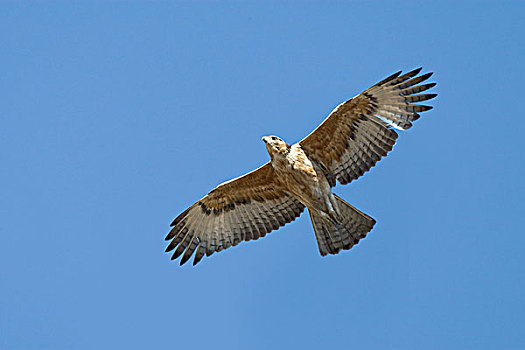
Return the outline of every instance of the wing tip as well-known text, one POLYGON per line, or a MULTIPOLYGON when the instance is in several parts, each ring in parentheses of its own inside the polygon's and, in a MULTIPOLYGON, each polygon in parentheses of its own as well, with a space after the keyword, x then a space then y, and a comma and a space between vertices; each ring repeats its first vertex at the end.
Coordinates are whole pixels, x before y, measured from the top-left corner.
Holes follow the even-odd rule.
POLYGON ((378 83, 377 82, 376 86, 380 86, 385 84, 390 81, 398 77, 402 72, 402 70, 399 71, 389 76, 378 83))
POLYGON ((413 71, 410 71, 405 75, 410 76, 415 76, 420 73, 423 68, 422 66, 421 66, 417 68, 412 70, 413 71))
POLYGON ((187 256, 185 254, 181 259, 179 263, 180 266, 182 266, 190 259, 192 254, 187 256))
POLYGON ((424 81, 431 77, 434 73, 435 72, 430 72, 426 73, 420 76, 421 80, 422 79, 421 81, 424 81))

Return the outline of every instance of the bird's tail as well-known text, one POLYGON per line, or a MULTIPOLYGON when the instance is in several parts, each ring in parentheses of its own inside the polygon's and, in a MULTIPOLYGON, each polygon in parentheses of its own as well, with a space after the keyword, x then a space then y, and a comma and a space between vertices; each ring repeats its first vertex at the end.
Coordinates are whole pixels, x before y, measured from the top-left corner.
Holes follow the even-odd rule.
POLYGON ((342 199, 334 194, 342 217, 336 222, 329 218, 316 213, 309 210, 310 215, 318 243, 320 252, 322 256, 329 254, 337 254, 342 250, 346 250, 350 249, 369 233, 375 224, 375 220, 352 206, 342 199))

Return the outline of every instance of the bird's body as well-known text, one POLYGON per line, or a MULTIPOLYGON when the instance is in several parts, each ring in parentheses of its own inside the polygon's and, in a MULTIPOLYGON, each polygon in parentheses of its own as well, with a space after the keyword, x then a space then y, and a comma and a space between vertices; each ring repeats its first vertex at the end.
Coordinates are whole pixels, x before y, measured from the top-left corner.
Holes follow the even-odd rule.
POLYGON ((262 138, 267 143, 267 148, 271 156, 271 165, 280 179, 282 179, 282 186, 310 210, 314 210, 334 219, 338 216, 338 207, 326 177, 312 161, 308 157, 299 144, 290 145, 286 144, 283 140, 275 136, 271 136, 262 138), (271 146, 275 143, 276 147, 271 146))
POLYGON ((357 244, 375 226, 375 220, 352 206, 333 193, 332 189, 337 183, 346 184, 358 178, 372 167, 393 148, 398 135, 392 128, 403 130, 410 128, 420 113, 433 107, 411 103, 435 98, 436 94, 416 94, 433 87, 435 83, 417 85, 430 77, 431 73, 418 76, 420 68, 400 76, 399 72, 387 78, 353 98, 339 105, 318 128, 298 143, 289 145, 277 136, 263 137, 271 159, 263 166, 245 175, 221 184, 175 219, 166 240, 171 241, 165 251, 175 250, 172 260, 182 255, 181 266, 195 253, 194 266, 204 257, 244 241, 255 240, 294 220, 308 207, 321 255, 336 254, 357 244))

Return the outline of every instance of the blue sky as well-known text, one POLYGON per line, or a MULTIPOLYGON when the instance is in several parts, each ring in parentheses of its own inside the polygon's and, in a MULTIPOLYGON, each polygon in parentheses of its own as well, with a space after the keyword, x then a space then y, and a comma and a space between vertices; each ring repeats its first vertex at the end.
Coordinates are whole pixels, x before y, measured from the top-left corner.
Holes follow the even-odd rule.
POLYGON ((0 8, 0 149, 2 194, 0 198, 0 349, 109 349, 113 348, 316 349, 331 347, 347 349, 525 349, 524 170, 523 105, 525 4, 518 2, 475 2, 423 3, 266 2, 102 3, 1 3, 0 8), (216 185, 258 167, 269 159, 260 136, 276 133, 292 144, 313 130, 335 106, 399 69, 408 70, 420 66, 436 75, 438 99, 410 131, 402 133, 393 152, 360 180, 333 190, 379 223, 356 248, 333 257, 320 258, 308 215, 258 241, 243 244, 203 260, 196 268, 171 262, 163 240, 173 218, 216 185))

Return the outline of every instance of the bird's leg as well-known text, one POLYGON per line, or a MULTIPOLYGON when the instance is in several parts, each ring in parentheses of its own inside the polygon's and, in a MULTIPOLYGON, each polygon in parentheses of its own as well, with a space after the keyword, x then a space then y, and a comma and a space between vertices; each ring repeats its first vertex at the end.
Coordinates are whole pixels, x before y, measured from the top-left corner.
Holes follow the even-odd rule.
POLYGON ((337 223, 341 221, 341 214, 338 203, 337 202, 332 192, 330 191, 326 197, 325 195, 325 204, 327 209, 327 213, 331 220, 335 223, 337 223))
POLYGON ((339 224, 341 216, 337 214, 334 210, 327 210, 311 209, 309 206, 309 210, 313 210, 320 216, 324 219, 330 222, 335 226, 337 227, 341 224, 339 224))

